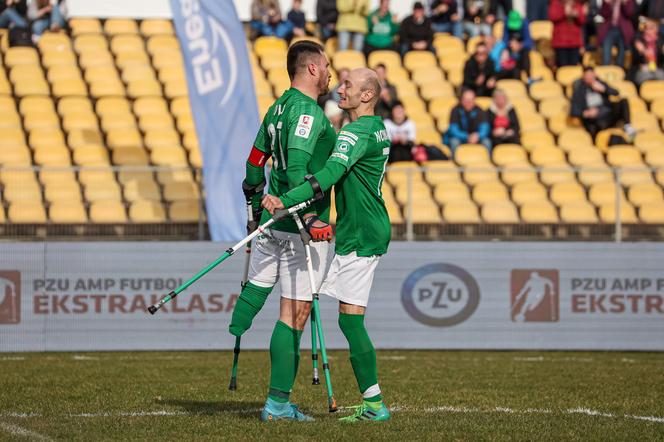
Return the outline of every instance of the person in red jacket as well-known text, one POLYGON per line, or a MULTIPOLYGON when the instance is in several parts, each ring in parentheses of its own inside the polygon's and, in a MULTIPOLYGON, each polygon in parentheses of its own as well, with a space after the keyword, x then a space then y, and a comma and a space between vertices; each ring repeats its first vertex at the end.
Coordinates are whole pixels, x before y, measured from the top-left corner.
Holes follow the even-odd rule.
POLYGON ((557 66, 577 65, 580 61, 580 49, 583 45, 582 29, 586 19, 586 11, 583 2, 579 0, 552 0, 548 9, 549 18, 553 23, 553 29, 552 46, 555 51, 557 66))

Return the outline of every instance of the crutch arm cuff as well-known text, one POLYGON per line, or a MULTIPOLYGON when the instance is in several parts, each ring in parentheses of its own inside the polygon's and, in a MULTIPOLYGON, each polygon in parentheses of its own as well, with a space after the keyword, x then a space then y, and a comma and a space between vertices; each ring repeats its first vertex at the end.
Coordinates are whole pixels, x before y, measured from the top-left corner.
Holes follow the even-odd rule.
POLYGON ((317 201, 323 199, 324 195, 324 193, 319 182, 318 181, 315 176, 310 174, 305 176, 305 180, 310 184, 314 193, 313 198, 317 201))

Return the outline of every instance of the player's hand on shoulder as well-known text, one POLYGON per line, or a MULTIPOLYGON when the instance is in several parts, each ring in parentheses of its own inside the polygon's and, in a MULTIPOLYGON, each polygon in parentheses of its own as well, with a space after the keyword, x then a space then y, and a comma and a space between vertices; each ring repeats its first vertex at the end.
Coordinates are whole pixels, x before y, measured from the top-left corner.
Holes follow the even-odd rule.
POLYGON ((265 209, 269 211, 270 214, 274 214, 275 211, 279 209, 284 209, 285 207, 281 201, 277 196, 267 194, 263 197, 262 201, 262 205, 265 209))
POLYGON ((333 234, 332 227, 328 224, 318 218, 318 216, 312 215, 304 220, 306 228, 308 232, 311 236, 313 240, 317 242, 322 241, 326 241, 328 242, 332 240, 333 234))

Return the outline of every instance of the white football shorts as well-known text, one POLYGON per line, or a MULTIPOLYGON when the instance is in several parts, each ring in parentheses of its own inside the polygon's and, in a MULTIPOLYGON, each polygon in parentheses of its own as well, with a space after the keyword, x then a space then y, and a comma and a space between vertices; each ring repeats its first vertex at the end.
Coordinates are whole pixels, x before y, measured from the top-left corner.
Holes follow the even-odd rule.
POLYGON ((320 289, 320 293, 333 297, 345 303, 366 307, 367 305, 374 277, 375 270, 380 260, 380 256, 375 256, 363 257, 357 256, 356 251, 346 255, 334 255, 325 279, 320 289))

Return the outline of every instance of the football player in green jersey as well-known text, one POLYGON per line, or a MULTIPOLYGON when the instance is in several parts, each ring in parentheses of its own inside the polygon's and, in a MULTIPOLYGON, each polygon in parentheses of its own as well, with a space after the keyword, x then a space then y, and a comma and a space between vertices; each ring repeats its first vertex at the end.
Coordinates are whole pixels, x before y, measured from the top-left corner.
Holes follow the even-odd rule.
POLYGON ((364 325, 364 317, 375 270, 381 255, 386 253, 391 234, 390 222, 381 192, 381 188, 390 149, 390 141, 381 118, 374 115, 374 107, 380 95, 380 84, 374 71, 364 68, 353 70, 338 90, 340 97, 339 107, 348 111, 351 121, 339 132, 334 149, 324 168, 307 182, 279 197, 268 195, 263 198, 263 206, 269 211, 294 205, 314 195, 314 186, 319 186, 325 192, 335 185, 335 201, 337 213, 337 225, 335 255, 320 291, 339 300, 339 326, 349 343, 350 359, 363 401, 354 414, 341 419, 347 421, 361 421, 365 420, 382 421, 389 419, 390 413, 383 403, 377 377, 376 353, 364 325))
MULTIPOLYGON (((316 101, 319 95, 327 93, 330 79, 329 66, 323 47, 313 41, 300 41, 290 46, 287 56, 287 68, 292 85, 269 109, 263 121, 246 164, 246 178, 242 186, 246 196, 252 199, 255 220, 262 224, 272 216, 267 211, 263 212, 260 204, 265 178, 264 168, 268 158, 272 158, 272 167, 269 178, 268 194, 280 195, 304 182, 306 176, 322 169, 334 146, 336 133, 316 101)), ((270 343, 271 371, 269 395, 261 416, 263 420, 289 419, 294 420, 310 420, 288 400, 298 370, 300 338, 311 308, 312 295, 305 259, 304 248, 294 221, 289 218, 276 223, 266 232, 258 236, 253 247, 247 281, 234 309, 229 330, 234 336, 241 336, 251 325, 276 283, 280 283, 281 292, 280 317, 274 329, 270 343)), ((328 242, 333 235, 329 222, 330 196, 311 206, 303 217, 310 234, 316 242, 312 247, 316 284, 320 285, 330 260, 330 248, 328 242)))

